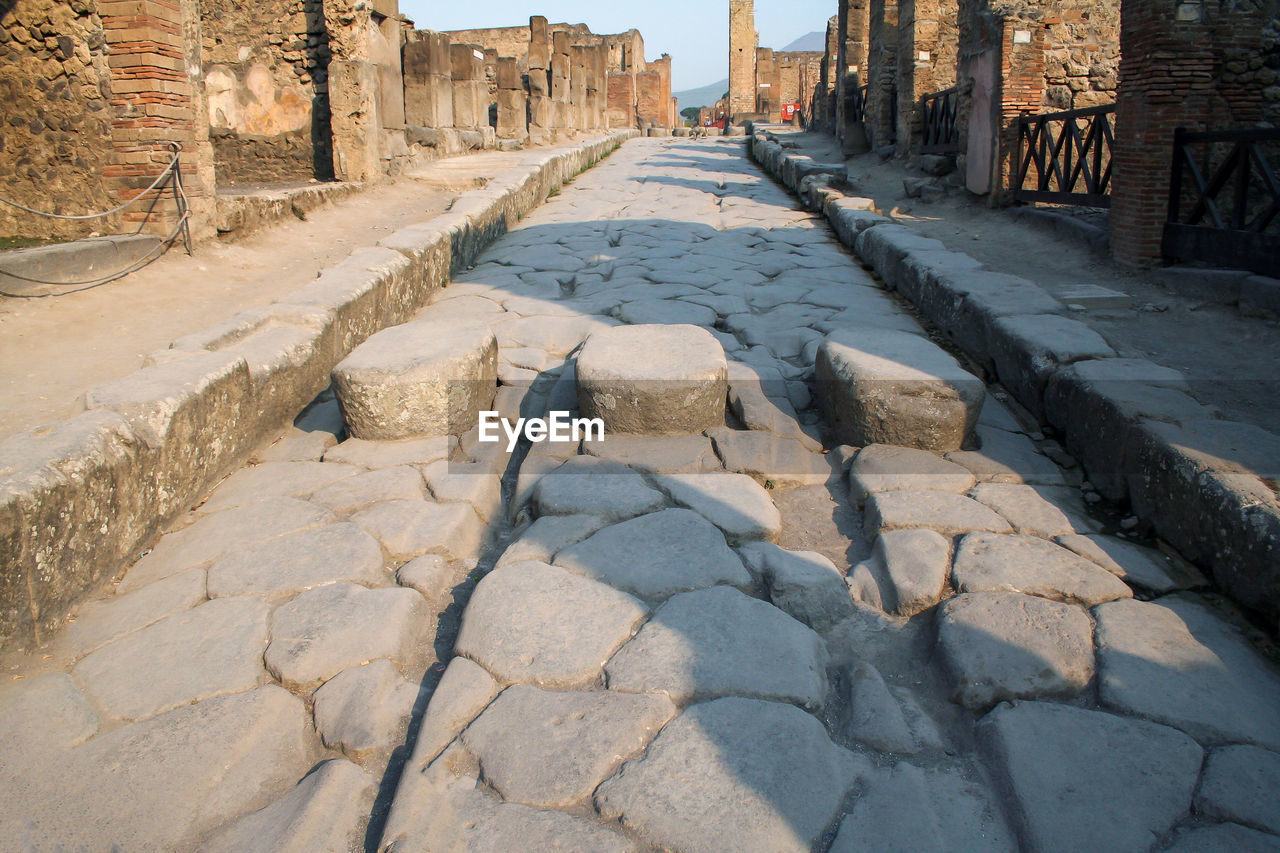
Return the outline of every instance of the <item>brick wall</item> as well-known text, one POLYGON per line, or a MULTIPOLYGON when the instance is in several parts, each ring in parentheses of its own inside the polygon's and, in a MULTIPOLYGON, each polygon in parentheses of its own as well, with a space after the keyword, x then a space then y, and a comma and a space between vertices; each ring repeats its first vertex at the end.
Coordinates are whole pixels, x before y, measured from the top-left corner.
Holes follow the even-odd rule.
POLYGON ((733 116, 754 113, 756 106, 756 36, 753 0, 729 0, 730 17, 729 46, 729 79, 730 83, 729 112, 733 116))

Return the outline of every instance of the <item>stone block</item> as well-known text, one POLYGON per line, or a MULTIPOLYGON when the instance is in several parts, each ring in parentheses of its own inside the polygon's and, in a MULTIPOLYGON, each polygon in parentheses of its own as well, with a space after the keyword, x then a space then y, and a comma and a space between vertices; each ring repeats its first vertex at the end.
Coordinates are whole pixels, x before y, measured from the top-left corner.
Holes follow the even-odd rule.
POLYGON ((1084 323, 1054 314, 996 316, 989 325, 988 346, 999 380, 1027 410, 1037 417, 1042 416, 1044 391, 1050 377, 1059 368, 1082 360, 1113 357, 1117 354, 1098 333, 1084 323))

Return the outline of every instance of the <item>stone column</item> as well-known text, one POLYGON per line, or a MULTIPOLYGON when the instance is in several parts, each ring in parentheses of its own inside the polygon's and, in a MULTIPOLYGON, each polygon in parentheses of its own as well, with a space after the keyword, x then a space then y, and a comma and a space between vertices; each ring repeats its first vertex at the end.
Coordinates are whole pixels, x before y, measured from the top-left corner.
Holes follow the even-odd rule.
POLYGON ((637 75, 629 71, 608 73, 607 82, 607 120, 610 128, 628 128, 637 127, 637 106, 638 98, 637 75))
POLYGON ((454 127, 473 130, 488 126, 487 103, 487 85, 483 78, 484 53, 477 44, 452 44, 450 49, 452 74, 454 127))
POLYGON ((729 110, 731 121, 736 121, 736 116, 754 113, 756 108, 756 50, 757 42, 754 17, 754 0, 729 0, 730 23, 729 40, 729 79, 730 83, 729 110))
POLYGON ((773 50, 768 48, 759 48, 756 52, 756 86, 757 92, 755 112, 762 115, 767 121, 776 123, 781 120, 780 77, 773 50))
POLYGON ((835 89, 834 118, 836 133, 849 152, 866 150, 866 130, 855 117, 853 107, 857 89, 868 82, 870 75, 868 67, 870 46, 871 0, 841 0, 839 5, 837 43, 837 57, 835 65, 835 89))
POLYGON ((554 131, 554 115, 550 96, 551 42, 545 17, 534 16, 530 18, 530 40, 528 56, 529 132, 531 140, 536 143, 549 141, 554 131))
POLYGON ((570 65, 571 71, 569 91, 569 126, 576 131, 588 127, 587 114, 587 70, 588 66, 587 47, 579 45, 573 45, 570 49, 570 65))
POLYGON ((529 137, 527 118, 527 96, 519 69, 518 59, 503 57, 498 59, 497 70, 497 137, 504 139, 512 139, 523 142, 529 137))
POLYGON ((1033 19, 1020 17, 1005 18, 1002 25, 1001 84, 998 131, 991 193, 988 200, 994 205, 1009 203, 1012 189, 1010 177, 1016 167, 1013 162, 1016 157, 1017 131, 1016 119, 1023 114, 1040 112, 1044 97, 1045 47, 1044 28, 1033 19))
POLYGON ((406 124, 436 128, 453 127, 453 113, 452 61, 449 37, 444 33, 424 31, 404 47, 405 98, 406 124))
POLYGON ((866 64, 868 71, 867 119, 865 124, 870 144, 878 148, 890 144, 895 136, 896 120, 894 105, 896 90, 898 0, 870 0, 868 37, 868 51, 866 64))
POLYGON ((552 34, 551 73, 551 98, 553 102, 553 126, 557 128, 568 128, 569 122, 570 88, 572 74, 568 32, 559 31, 552 34))
POLYGON ((923 96, 956 85, 956 23, 958 8, 956 0, 899 0, 897 90, 897 156, 918 155, 922 136, 922 114, 920 100, 923 96))

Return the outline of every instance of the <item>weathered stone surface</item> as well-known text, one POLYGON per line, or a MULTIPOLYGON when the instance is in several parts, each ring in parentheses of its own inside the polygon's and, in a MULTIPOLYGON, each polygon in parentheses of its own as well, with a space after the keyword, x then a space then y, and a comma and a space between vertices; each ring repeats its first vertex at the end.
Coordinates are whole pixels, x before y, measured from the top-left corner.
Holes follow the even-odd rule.
POLYGON ((509 545, 496 564, 502 566, 517 562, 532 561, 550 563, 559 551, 585 539, 604 527, 608 522, 599 516, 586 514, 563 516, 544 516, 535 520, 516 540, 509 545))
POLYGON ((984 787, 956 770, 944 769, 928 771, 901 761, 892 768, 878 768, 867 777, 868 791, 854 801, 831 848, 832 853, 854 853, 873 850, 897 853, 928 850, 1015 851, 1019 846, 1000 815, 1000 810, 984 787))
POLYGON ((975 426, 985 393, 983 381, 962 369, 955 359, 921 335, 886 329, 839 329, 831 333, 819 348, 815 370, 821 403, 839 441, 857 446, 884 443, 940 452, 958 449, 975 426))
POLYGON ((623 434, 607 435, 603 441, 584 442, 583 450, 590 455, 624 464, 641 471, 660 474, 691 473, 720 470, 721 465, 708 438, 702 435, 645 436, 623 434))
POLYGON ((91 602, 80 609, 75 619, 67 625, 61 638, 67 645, 73 657, 80 657, 117 638, 149 625, 169 615, 194 607, 206 600, 206 578, 204 569, 190 569, 143 587, 134 592, 91 602))
POLYGON ((370 441, 353 438, 348 439, 325 452, 324 463, 342 463, 368 469, 377 469, 405 465, 423 466, 448 457, 457 443, 456 436, 431 436, 397 441, 370 441))
POLYGON ((952 700, 980 712, 1004 700, 1069 697, 1084 691, 1094 673, 1092 622, 1080 607, 1013 592, 984 592, 958 595, 942 605, 938 623, 938 645, 954 683, 952 700))
POLYGON ((707 432, 714 444, 716 452, 728 471, 750 475, 767 488, 778 486, 823 484, 833 477, 833 473, 824 455, 809 451, 803 443, 793 438, 758 431, 736 430, 725 427, 719 427, 707 432))
POLYGON ((470 505, 457 503, 440 504, 419 500, 402 500, 378 503, 352 516, 352 520, 378 539, 390 560, 407 560, 428 553, 440 554, 451 559, 462 559, 478 555, 485 536, 485 526, 470 505))
POLYGON ((587 340, 577 359, 577 390, 583 416, 603 419, 606 433, 670 434, 699 432, 723 423, 727 386, 726 358, 718 341, 707 330, 691 325, 634 325, 596 331, 587 340))
POLYGON ((15 779, 35 766, 47 763, 50 754, 81 743, 96 733, 100 724, 99 717, 83 694, 77 690, 71 677, 63 673, 48 673, 10 683, 0 694, 0 769, 8 778, 15 779))
POLYGON ((504 683, 519 682, 548 687, 567 687, 594 682, 608 658, 629 639, 647 613, 646 607, 630 595, 557 567, 528 561, 494 569, 478 585, 465 612, 454 650, 476 661, 504 683))
POLYGON ((1224 823, 1180 829, 1173 834, 1173 843, 1165 849, 1171 853, 1202 853, 1206 851, 1231 851, 1235 853, 1280 853, 1280 838, 1232 823, 1224 823))
POLYGON ((739 551, 745 563, 768 591, 770 600, 775 606, 818 631, 823 631, 847 617, 853 610, 845 578, 829 559, 815 552, 785 550, 771 543, 753 542, 740 547, 739 551))
POLYGON ((211 513, 272 497, 305 497, 318 489, 359 472, 357 467, 338 464, 324 464, 314 461, 269 462, 241 469, 219 484, 201 508, 202 513, 211 513))
POLYGON ((1117 354, 1096 331, 1083 322, 1049 314, 999 316, 991 319, 987 334, 990 354, 1000 381, 1034 416, 1042 414, 1045 385, 1052 373, 1061 366, 1093 358, 1113 357, 1117 354))
POLYGON ((951 567, 951 545, 947 538, 932 530, 922 529, 885 530, 876 538, 869 558, 855 566, 847 582, 852 595, 860 601, 899 616, 910 617, 936 604, 941 596, 951 567))
POLYGON ((947 459, 970 470, 980 482, 1009 483, 1035 485, 1064 485, 1067 481, 1063 473, 1052 460, 1040 453, 1033 442, 1025 436, 990 427, 980 425, 975 431, 981 441, 980 449, 971 451, 954 451, 945 455, 947 459))
POLYGON ((421 641, 430 627, 429 609, 424 599, 415 591, 402 588, 371 590, 344 581, 306 592, 276 610, 272 618, 271 640, 264 657, 267 668, 285 685, 304 689, 315 686, 345 669, 379 658, 387 658, 400 663, 414 663, 422 654, 421 641))
POLYGON ((313 493, 309 498, 311 502, 339 513, 350 513, 377 502, 395 500, 422 500, 426 495, 422 474, 411 466, 398 466, 366 472, 340 480, 313 493))
POLYGON ((922 490, 875 493, 869 498, 866 505, 864 525, 867 537, 872 538, 886 531, 905 529, 930 529, 948 538, 974 531, 1001 533, 1013 532, 1007 521, 987 507, 967 497, 947 492, 922 490))
POLYGON ((1031 486, 1003 483, 980 483, 968 493, 971 497, 996 511, 1010 522, 1018 533, 1049 539, 1074 532, 1073 524, 1064 512, 1048 501, 1031 486))
POLYGON ((502 506, 500 473, 493 471, 486 462, 453 462, 441 460, 424 467, 423 474, 432 495, 436 500, 444 502, 462 502, 470 504, 484 522, 491 523, 498 517, 502 506))
POLYGON ((1280 753, 1249 746, 1230 746, 1212 750, 1209 754, 1195 799, 1195 810, 1200 814, 1253 827, 1274 834, 1280 834, 1280 810, 1277 806, 1275 794, 1280 788, 1280 753))
POLYGON ((972 487, 976 481, 973 475, 966 469, 925 450, 881 444, 874 444, 863 448, 852 461, 848 472, 851 497, 860 504, 872 493, 908 489, 921 489, 962 493, 972 487))
POLYGON ((462 435, 477 424, 479 412, 491 405, 497 387, 497 340, 487 324, 426 319, 388 328, 370 337, 333 369, 333 382, 349 433, 360 439, 390 440, 424 436, 462 435))
POLYGON ((1100 699, 1105 706, 1174 726, 1209 744, 1242 742, 1280 750, 1280 676, 1273 665, 1263 659, 1237 631, 1192 597, 1168 596, 1155 602, 1117 601, 1096 607, 1100 699))
POLYGON ((1020 702, 998 708, 979 723, 979 734, 993 765, 1004 775, 1004 787, 1026 846, 1040 850, 1147 850, 1188 811, 1202 760, 1202 749, 1184 733, 1148 722, 1052 703, 1020 702))
POLYGON ((264 594, 269 597, 290 596, 298 592, 338 581, 349 581, 372 586, 384 583, 383 558, 378 542, 356 524, 339 523, 290 534, 229 553, 218 559, 208 570, 207 593, 212 598, 250 594, 264 594))
POLYGON ((428 554, 416 558, 400 567, 395 574, 399 585, 416 590, 430 602, 439 603, 453 584, 454 570, 448 560, 437 554, 428 554))
POLYGON ((262 650, 266 647, 269 607, 255 599, 214 600, 187 612, 173 615, 105 646, 81 660, 72 671, 76 679, 109 717, 138 720, 202 699, 251 689, 266 679, 262 666, 262 650))
POLYGON ((1188 566, 1177 566, 1158 551, 1110 536, 1070 534, 1056 537, 1054 541, 1075 553, 1098 564, 1126 582, 1159 593, 1202 586, 1208 583, 1199 572, 1188 566))
POLYGON ((881 752, 914 754, 920 750, 920 744, 910 728, 898 701, 890 692, 878 670, 867 662, 861 661, 855 664, 850 674, 850 711, 849 735, 856 741, 881 752))
POLYGON ((472 721, 492 700, 500 690, 499 685, 483 667, 464 657, 455 657, 450 661, 432 695, 419 729, 413 755, 408 766, 412 772, 419 772, 438 757, 468 723, 472 721))
POLYGON ((363 846, 365 828, 378 789, 377 780, 350 762, 340 758, 323 762, 299 782, 297 786, 270 805, 240 819, 201 845, 202 850, 225 853, 343 853, 363 846))
POLYGON ((463 733, 463 743, 479 758, 485 779, 507 801, 538 807, 567 807, 583 801, 629 757, 643 749, 660 728, 676 714, 676 708, 666 697, 601 691, 581 692, 549 692, 525 685, 516 685, 503 692, 463 733))
POLYGON ((781 517, 768 494, 756 481, 747 475, 726 472, 665 475, 657 477, 657 483, 675 502, 699 513, 721 529, 730 543, 758 540, 776 541, 781 532, 781 517))
POLYGON ((691 851, 747 850, 808 851, 834 816, 860 768, 856 757, 831 743, 819 721, 793 706, 744 698, 724 698, 692 707, 662 730, 643 758, 629 763, 595 793, 596 806, 606 818, 617 818, 647 842, 664 848, 691 851))
POLYGON ((957 546, 952 575, 957 591, 976 592, 991 590, 1007 590, 1089 606, 1106 601, 1132 597, 1132 591, 1114 575, 1058 545, 1032 536, 976 533, 964 536, 957 546))
POLYGON ((701 516, 689 510, 673 508, 632 519, 603 529, 585 540, 562 550, 555 556, 554 563, 571 571, 606 583, 650 601, 662 600, 674 594, 725 583, 744 588, 750 587, 751 579, 738 557, 726 544, 723 534, 701 516))
POLYGON ((600 516, 610 521, 622 520, 654 510, 666 504, 663 495, 648 485, 641 475, 621 464, 591 457, 575 457, 541 478, 533 489, 533 507, 538 516, 588 514, 600 516))
POLYGON ((392 748, 404 741, 404 730, 412 713, 419 691, 418 687, 403 678, 393 662, 381 659, 342 671, 319 687, 314 694, 314 715, 317 728, 326 747, 340 751, 349 758, 363 764, 374 756, 388 756, 392 748))
POLYGON ((675 596, 661 606, 636 636, 614 656, 605 669, 610 689, 628 692, 665 692, 677 705, 731 694, 792 702, 811 709, 823 705, 827 688, 825 645, 813 631, 776 608, 728 587, 719 586, 675 596))

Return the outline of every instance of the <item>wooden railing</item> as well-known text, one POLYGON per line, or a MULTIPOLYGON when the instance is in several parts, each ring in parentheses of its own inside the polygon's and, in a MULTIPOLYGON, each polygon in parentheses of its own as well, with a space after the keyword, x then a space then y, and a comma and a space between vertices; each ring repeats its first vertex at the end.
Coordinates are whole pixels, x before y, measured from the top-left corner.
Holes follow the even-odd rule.
POLYGON ((1114 105, 1054 113, 1025 116, 1018 119, 1017 167, 1013 182, 1013 199, 1020 202, 1035 201, 1097 207, 1109 207, 1112 164, 1114 105))
POLYGON ((920 149, 922 153, 944 154, 959 152, 959 137, 956 124, 957 114, 958 86, 926 95, 922 99, 922 119, 923 141, 920 149))

